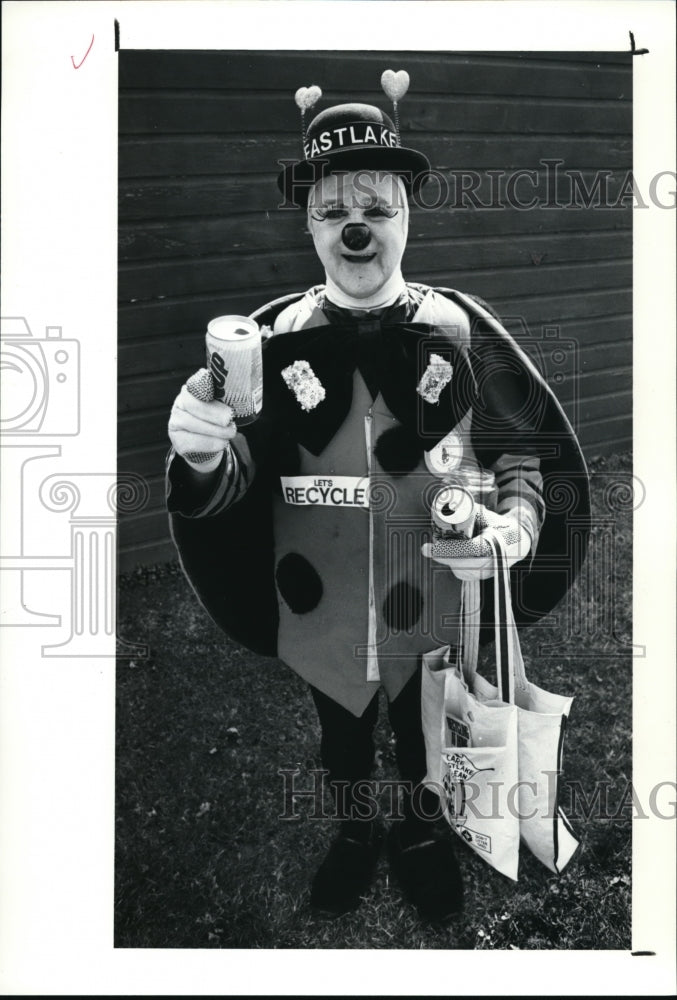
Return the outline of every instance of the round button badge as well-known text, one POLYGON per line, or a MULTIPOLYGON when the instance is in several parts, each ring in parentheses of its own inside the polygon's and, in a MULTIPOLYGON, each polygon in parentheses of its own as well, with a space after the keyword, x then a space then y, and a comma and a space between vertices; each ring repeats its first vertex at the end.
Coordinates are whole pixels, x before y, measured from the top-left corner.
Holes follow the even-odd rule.
POLYGON ((429 471, 436 475, 444 475, 456 469, 461 463, 463 456, 463 444, 461 436, 457 431, 453 430, 432 449, 425 453, 425 460, 429 471))

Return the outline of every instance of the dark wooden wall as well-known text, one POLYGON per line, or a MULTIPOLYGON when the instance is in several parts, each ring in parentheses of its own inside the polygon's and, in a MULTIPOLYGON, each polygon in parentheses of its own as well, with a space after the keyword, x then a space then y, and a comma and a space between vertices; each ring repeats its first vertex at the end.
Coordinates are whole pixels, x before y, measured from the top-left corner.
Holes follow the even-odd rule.
MULTIPOLYGON (((299 86, 320 85, 325 94, 317 109, 346 100, 361 100, 390 109, 379 83, 383 68, 408 69, 411 89, 400 106, 403 143, 422 150, 450 183, 446 202, 435 210, 413 209, 403 271, 407 278, 479 294, 497 308, 549 378, 576 427, 588 458, 626 448, 631 444, 631 301, 632 209, 629 197, 616 207, 585 206, 572 197, 571 172, 579 171, 589 191, 598 171, 606 171, 611 202, 617 198, 632 166, 632 58, 622 54, 539 54, 174 52, 129 50, 120 52, 119 152, 119 474, 136 473, 147 480, 151 492, 145 508, 120 519, 120 570, 173 558, 164 509, 163 464, 168 445, 166 426, 172 401, 185 378, 202 364, 207 320, 220 313, 247 313, 267 300, 324 280, 299 211, 279 211, 276 160, 300 155, 300 119, 292 97, 299 86), (538 170, 539 206, 528 210, 508 206, 503 181, 487 171, 538 170), (487 209, 462 203, 453 171, 477 171, 482 180, 475 193, 487 209), (541 161, 561 161, 554 186, 541 161)), ((516 191, 522 202, 532 195, 530 184, 521 180, 516 191)), ((434 184, 425 197, 433 202, 439 190, 434 184)))

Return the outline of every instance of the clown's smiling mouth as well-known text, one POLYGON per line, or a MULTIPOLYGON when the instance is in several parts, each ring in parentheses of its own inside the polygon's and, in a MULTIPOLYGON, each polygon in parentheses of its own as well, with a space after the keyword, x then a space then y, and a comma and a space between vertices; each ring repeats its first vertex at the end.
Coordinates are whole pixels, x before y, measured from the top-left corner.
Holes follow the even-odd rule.
POLYGON ((343 258, 349 262, 354 263, 366 263, 371 261, 376 257, 376 253, 371 253, 373 254, 360 255, 342 254, 343 258))

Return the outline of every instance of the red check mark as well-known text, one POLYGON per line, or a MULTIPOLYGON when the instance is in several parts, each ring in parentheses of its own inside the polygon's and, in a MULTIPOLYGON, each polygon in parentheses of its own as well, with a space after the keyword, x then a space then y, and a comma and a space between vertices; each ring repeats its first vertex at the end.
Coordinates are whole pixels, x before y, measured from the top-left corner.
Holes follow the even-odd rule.
POLYGON ((94 35, 93 33, 91 42, 82 60, 76 66, 73 56, 70 57, 73 65, 73 68, 77 70, 81 67, 88 55, 94 43, 94 35))

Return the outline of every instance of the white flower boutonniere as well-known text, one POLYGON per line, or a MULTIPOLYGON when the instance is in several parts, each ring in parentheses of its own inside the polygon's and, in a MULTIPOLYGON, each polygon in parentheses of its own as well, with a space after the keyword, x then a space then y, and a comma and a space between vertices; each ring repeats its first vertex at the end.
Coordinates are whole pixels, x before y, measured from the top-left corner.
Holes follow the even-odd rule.
POLYGON ((417 392, 427 403, 438 403, 441 392, 451 381, 453 373, 453 366, 447 361, 437 354, 432 354, 428 365, 417 387, 417 392))
POLYGON ((325 398, 326 392, 307 361, 297 360, 290 366, 282 370, 281 375, 289 389, 294 392, 296 398, 304 412, 313 409, 325 398))

